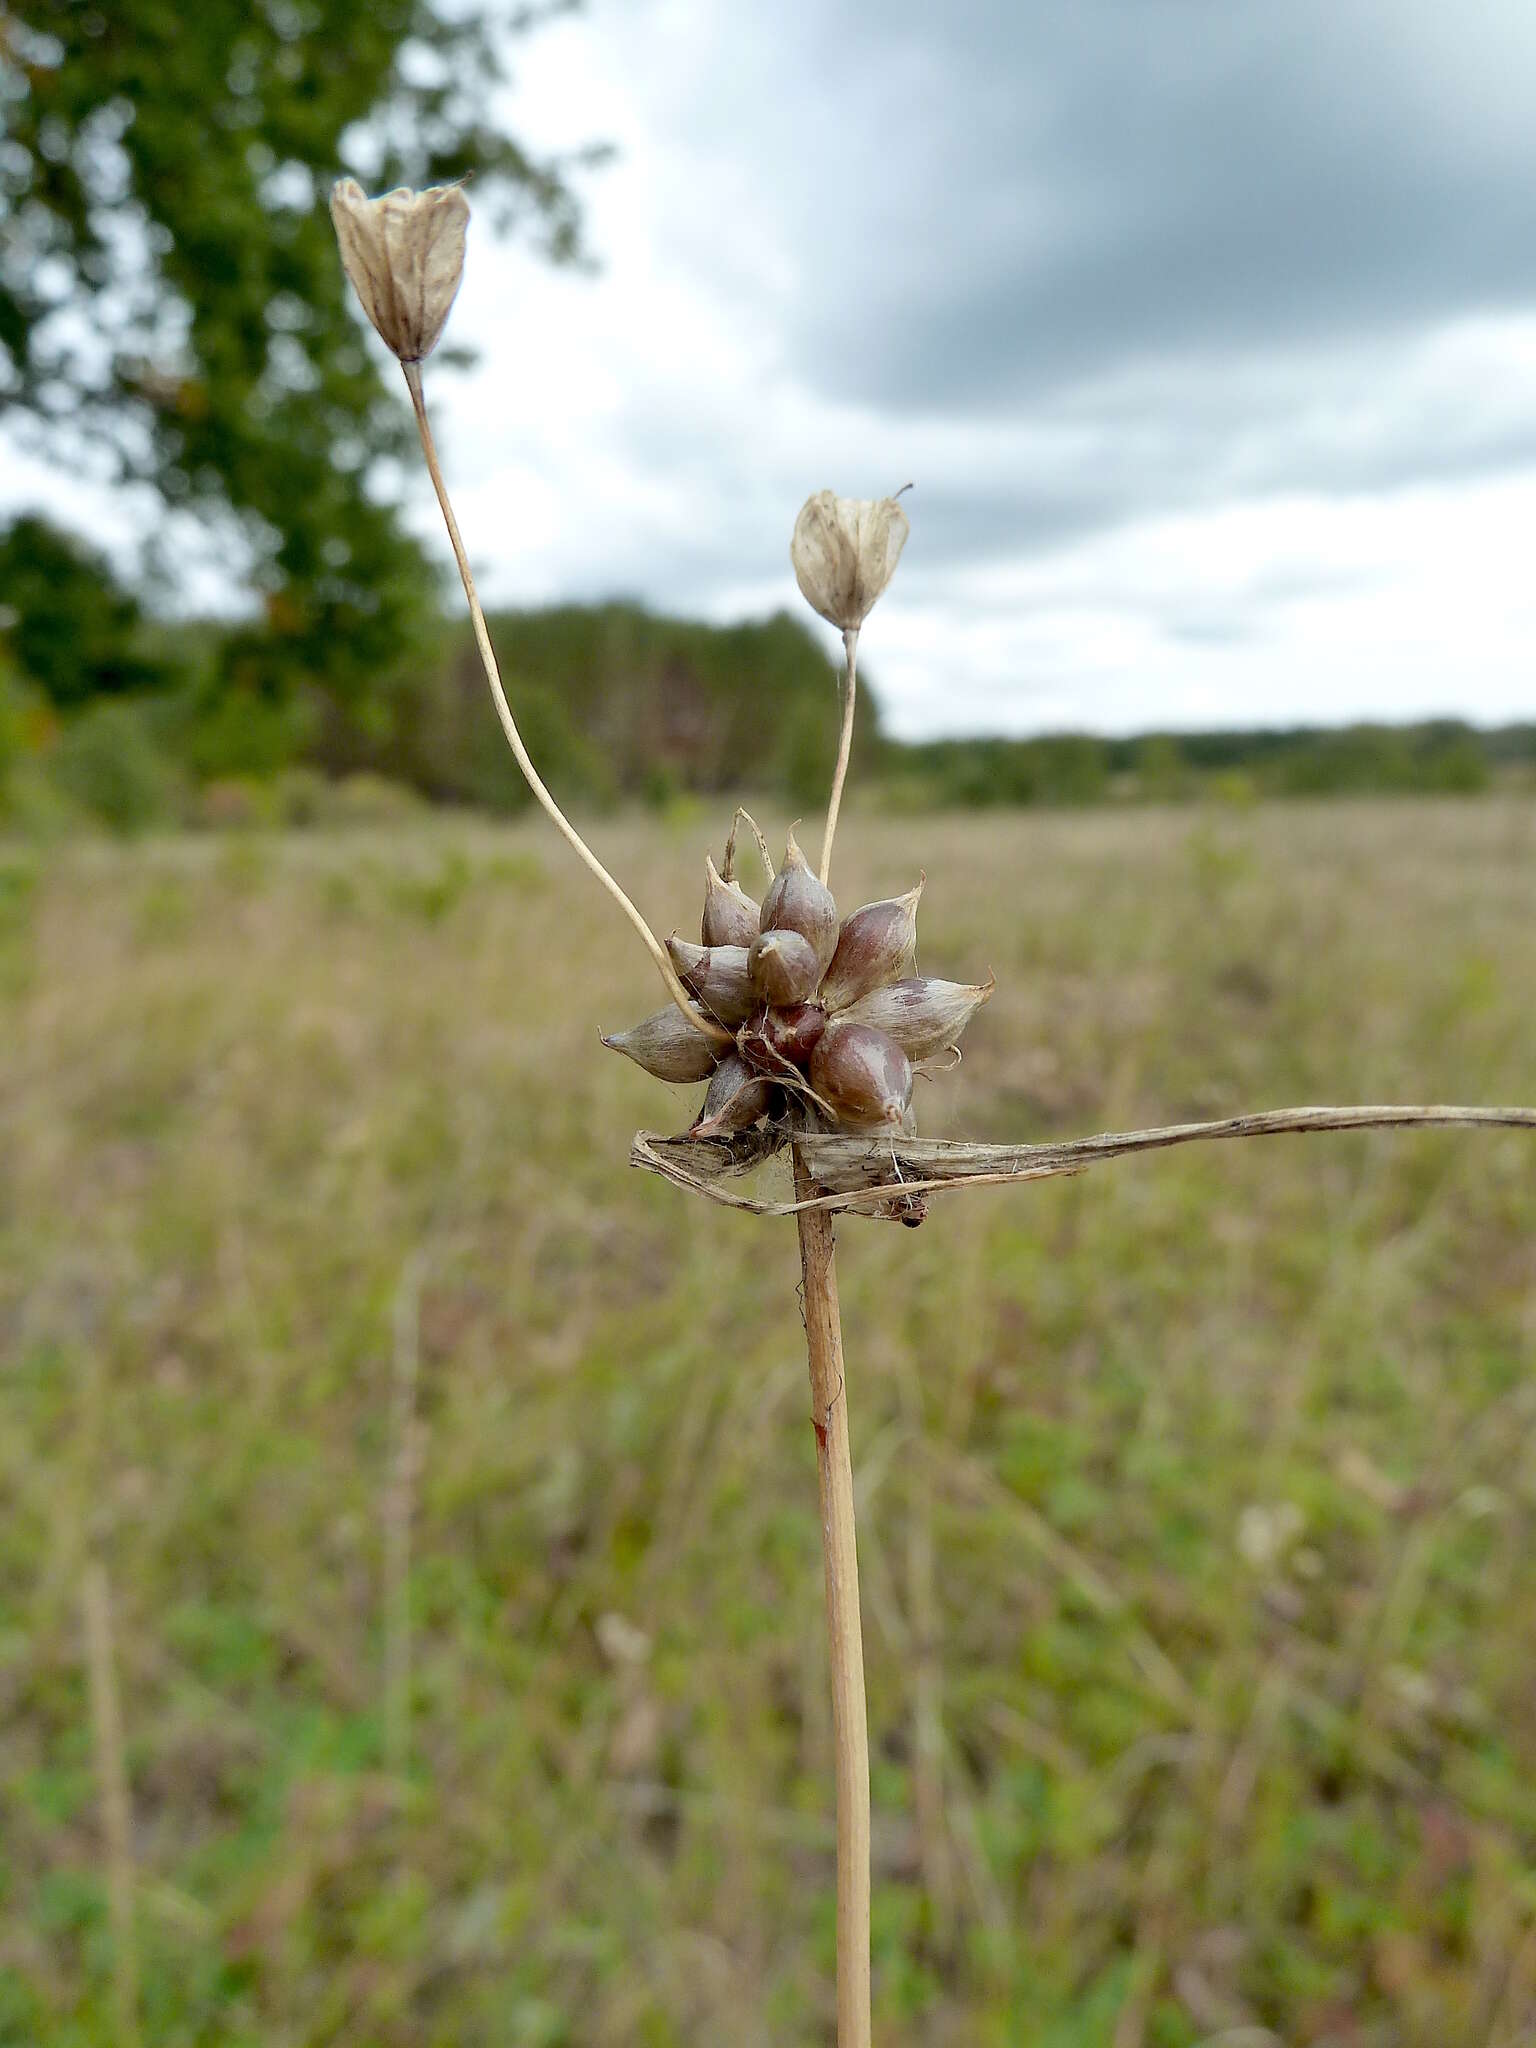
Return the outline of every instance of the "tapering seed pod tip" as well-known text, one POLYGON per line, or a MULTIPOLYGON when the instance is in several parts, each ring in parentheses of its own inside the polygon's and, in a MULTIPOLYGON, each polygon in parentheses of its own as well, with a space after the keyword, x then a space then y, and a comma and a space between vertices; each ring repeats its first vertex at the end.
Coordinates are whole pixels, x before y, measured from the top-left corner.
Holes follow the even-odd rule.
MULTIPOLYGON (((763 930, 786 930, 798 932, 809 941, 817 957, 818 975, 826 970, 836 949, 838 934, 838 914, 832 893, 810 867, 790 827, 784 861, 764 899, 761 912, 763 930)), ((802 1000, 812 992, 808 990, 795 1000, 802 1000)))
POLYGON ((914 1062, 930 1059, 955 1046, 978 1009, 990 999, 996 984, 964 985, 936 978, 908 977, 874 989, 841 1012, 840 1020, 879 1029, 895 1041, 914 1062))
POLYGON ((706 888, 700 936, 706 946, 727 945, 749 946, 761 928, 759 906, 734 879, 724 880, 716 869, 711 856, 706 854, 706 888))
POLYGON ((625 1032, 602 1036, 603 1045, 624 1054, 656 1078, 669 1082, 686 1083, 708 1079, 717 1064, 717 1055, 710 1041, 687 1021, 675 1005, 670 1004, 625 1032))
POLYGON ((903 895, 862 906, 842 922, 836 949, 819 993, 819 1000, 832 1013, 846 1008, 871 991, 910 972, 915 960, 917 910, 926 879, 921 876, 918 884, 903 895))

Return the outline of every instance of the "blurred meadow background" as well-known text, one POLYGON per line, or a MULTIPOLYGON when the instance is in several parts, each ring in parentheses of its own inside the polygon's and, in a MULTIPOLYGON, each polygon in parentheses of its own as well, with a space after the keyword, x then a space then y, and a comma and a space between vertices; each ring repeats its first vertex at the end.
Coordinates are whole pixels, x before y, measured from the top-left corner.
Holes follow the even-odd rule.
MULTIPOLYGON (((833 1797, 819 1533, 793 1230, 689 1200, 625 1163, 635 1128, 682 1129, 696 1105, 599 1046, 658 1000, 635 940, 524 799, 457 612, 394 373, 346 295, 323 205, 328 183, 475 175, 468 280, 427 391, 530 751, 659 931, 690 933, 736 802, 814 846, 837 734, 833 639, 798 605, 785 556, 803 495, 916 483, 909 553, 864 634, 860 723, 833 880, 843 909, 926 878, 919 957, 928 974, 998 977, 957 1073, 919 1086, 924 1134, 1027 1141, 1309 1102, 1536 1101, 1536 442, 1536 29, 1518 12, 1304 1, 1267 25, 1174 0, 1050 12, 979 4, 962 37, 907 0, 726 16, 696 0, 542 8, 18 2, 0 25, 0 2044, 596 2048, 825 2044, 833 2033, 833 1797)), ((1525 1132, 1291 1138, 1181 1151, 938 1202, 919 1232, 850 1218, 839 1229, 871 1715, 876 2040, 896 2048, 1533 2048, 1536 2021, 1536 1154, 1525 1132)))

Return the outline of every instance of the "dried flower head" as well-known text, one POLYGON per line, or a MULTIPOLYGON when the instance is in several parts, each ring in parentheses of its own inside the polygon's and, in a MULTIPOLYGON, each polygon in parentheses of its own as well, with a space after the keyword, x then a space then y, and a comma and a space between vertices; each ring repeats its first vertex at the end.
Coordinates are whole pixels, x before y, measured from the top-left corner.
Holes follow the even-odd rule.
POLYGON ((370 201, 356 180, 347 178, 332 187, 330 206, 343 264, 364 310, 383 340, 403 364, 420 361, 437 346, 462 276, 469 206, 459 186, 437 186, 419 193, 402 187, 370 201))
POLYGON ((800 590, 815 611, 845 632, 856 632, 893 575, 909 532, 907 517, 894 497, 871 501, 840 498, 827 489, 808 497, 796 521, 791 542, 791 559, 800 590))
POLYGON ((817 1129, 913 1131, 911 1096, 915 1072, 952 1049, 992 989, 924 978, 915 973, 916 921, 922 882, 904 895, 866 905, 840 921, 831 891, 809 870, 791 831, 785 857, 761 906, 707 862, 702 947, 672 938, 669 953, 687 989, 734 1038, 733 1046, 712 1045, 674 1009, 604 1041, 664 1081, 709 1079, 708 1093, 689 1135, 697 1139, 731 1136, 761 1125, 783 1126, 792 1106, 817 1129))

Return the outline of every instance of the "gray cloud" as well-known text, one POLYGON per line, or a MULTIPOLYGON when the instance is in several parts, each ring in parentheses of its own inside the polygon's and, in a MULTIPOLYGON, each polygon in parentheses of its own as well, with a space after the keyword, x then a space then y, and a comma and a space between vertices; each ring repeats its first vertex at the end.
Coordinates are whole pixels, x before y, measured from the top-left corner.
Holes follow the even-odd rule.
POLYGON ((860 231, 816 234, 811 212, 829 206, 814 184, 798 186, 800 243, 812 272, 794 334, 800 373, 830 392, 943 411, 994 409, 1130 363, 1318 344, 1477 311, 1536 305, 1536 189, 1528 140, 1536 131, 1536 15, 1496 4, 1457 14, 1419 0, 1288 0, 1284 7, 1229 6, 1221 0, 1091 0, 1071 8, 991 0, 947 10, 895 0, 891 44, 866 47, 870 10, 845 4, 831 12, 826 67, 845 82, 845 202, 860 231))

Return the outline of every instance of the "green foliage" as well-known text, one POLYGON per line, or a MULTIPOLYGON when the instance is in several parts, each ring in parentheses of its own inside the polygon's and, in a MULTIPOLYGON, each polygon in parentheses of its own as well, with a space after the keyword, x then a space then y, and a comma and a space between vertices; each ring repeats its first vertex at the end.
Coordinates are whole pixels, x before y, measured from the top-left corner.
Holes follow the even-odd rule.
POLYGON ((81 713, 65 729, 49 763, 52 781, 64 796, 90 819, 118 835, 129 836, 178 821, 184 805, 184 788, 172 762, 154 738, 141 708, 107 700, 81 713))
POLYGON ((1088 735, 1056 735, 1027 740, 971 739, 937 741, 888 750, 888 761, 899 782, 903 801, 912 805, 968 808, 1001 805, 1016 807, 1041 803, 1075 805, 1093 803, 1105 796, 1108 780, 1108 744, 1088 735))
POLYGON ((160 0, 18 0, 7 11, 0 70, 6 125, 0 168, 0 399, 59 459, 73 459, 86 440, 106 445, 123 475, 149 479, 169 504, 230 522, 250 555, 260 619, 226 645, 229 677, 252 694, 281 694, 301 680, 351 704, 378 694, 428 625, 434 583, 419 549, 375 487, 378 460, 408 445, 408 412, 389 386, 340 270, 324 200, 332 178, 350 168, 375 186, 474 175, 495 217, 532 219, 557 260, 576 253, 577 212, 558 165, 536 162, 495 124, 504 39, 548 10, 416 0, 287 0, 256 7, 218 0, 188 8, 160 0), (83 317, 95 345, 77 345, 83 317))
MULTIPOLYGON (((836 675, 812 633, 787 614, 726 628, 654 614, 637 605, 616 603, 501 614, 490 622, 515 715, 540 771, 561 796, 592 805, 630 796, 662 805, 676 792, 730 793, 747 777, 753 789, 776 788, 808 803, 824 794, 834 761, 839 714, 836 675)), ((438 797, 508 808, 528 802, 527 792, 498 728, 474 645, 465 630, 438 671, 425 673, 401 710, 396 741, 379 756, 393 771, 438 797)), ((878 752, 878 727, 873 698, 865 697, 857 754, 878 752)))
POLYGON ((172 662, 146 648, 141 607, 100 554, 41 518, 23 515, 0 534, 0 632, 21 675, 58 707, 69 710, 99 696, 124 694, 166 687, 177 675, 172 662))
MULTIPOLYGON (((623 1164, 635 1121, 682 1123, 693 1107, 594 1043, 659 999, 641 951, 541 817, 500 824, 430 815, 347 833, 1 851, 0 1258, 0 1905, 0 2041, 116 2048, 111 1938, 78 1581, 93 1546, 109 1572, 133 1832, 142 2040, 157 2047, 810 2047, 832 2038, 833 1795, 816 1485, 789 1226, 707 1210, 623 1164), (410 1764, 391 1775, 382 1739, 383 1539, 409 1456, 410 1764), (399 1332, 416 1341, 416 1427, 402 1441, 393 1407, 399 1332), (638 1656, 605 1648, 612 1615, 638 1633, 638 1656)), ((921 1232, 849 1220, 838 1231, 864 1585, 875 1846, 875 2038, 886 2048, 1184 2048, 1269 2039, 1308 2048, 1513 2048, 1536 2019, 1527 1945, 1536 1854, 1536 1400, 1530 1374, 1536 1187, 1528 1132, 1359 1134, 1185 1150, 937 1203, 921 1232)), ((851 904, 926 872, 924 966, 998 971, 959 1075, 922 1084, 924 1129, 1041 1138, 1308 1099, 1529 1099, 1536 982, 1536 811, 1497 793, 1485 801, 1008 814, 849 823, 833 876, 851 904)), ((685 925, 724 806, 693 834, 638 817, 606 836, 645 907, 685 925)))
POLYGON ((1066 735, 1024 740, 980 738, 884 748, 878 765, 893 800, 905 808, 1076 805, 1116 798, 1164 803, 1204 797, 1238 805, 1265 796, 1477 794, 1495 779, 1536 778, 1536 730, 1521 726, 1485 733, 1451 720, 1417 725, 1178 734, 1156 733, 1123 740, 1066 735))

